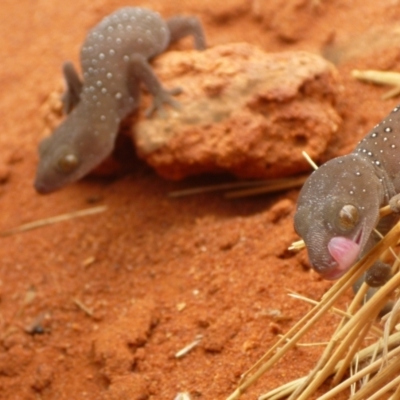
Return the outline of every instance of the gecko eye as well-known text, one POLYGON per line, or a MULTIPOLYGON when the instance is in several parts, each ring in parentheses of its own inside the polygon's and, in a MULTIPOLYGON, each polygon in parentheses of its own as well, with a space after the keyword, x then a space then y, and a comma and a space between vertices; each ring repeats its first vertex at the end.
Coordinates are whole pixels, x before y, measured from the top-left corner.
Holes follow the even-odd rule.
POLYGON ((77 167, 79 163, 78 157, 74 154, 70 153, 67 153, 60 158, 57 163, 57 168, 60 172, 65 173, 69 173, 75 170, 77 167))
POLYGON ((354 205, 348 204, 349 205, 344 205, 340 210, 338 216, 337 224, 339 228, 343 231, 349 231, 353 229, 356 225, 359 220, 359 214, 358 210, 354 205))

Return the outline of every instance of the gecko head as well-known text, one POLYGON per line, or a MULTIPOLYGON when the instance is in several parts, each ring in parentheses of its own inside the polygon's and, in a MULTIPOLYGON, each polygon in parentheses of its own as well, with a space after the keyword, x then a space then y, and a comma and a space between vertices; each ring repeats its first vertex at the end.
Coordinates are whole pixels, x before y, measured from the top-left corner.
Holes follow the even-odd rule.
POLYGON ((39 161, 34 185, 37 191, 42 194, 50 193, 78 180, 94 169, 111 154, 114 147, 115 138, 118 131, 119 120, 110 118, 105 123, 96 113, 92 113, 79 103, 56 129, 50 137, 44 139, 39 145, 39 161))
POLYGON ((41 194, 45 194, 54 191, 75 180, 75 177, 80 165, 80 157, 76 150, 71 145, 63 144, 54 148, 52 136, 43 140, 39 146, 39 156, 40 158, 34 185, 36 190, 41 194))
POLYGON ((380 204, 383 197, 382 187, 374 172, 372 164, 355 154, 336 158, 323 165, 308 178, 299 195, 296 214, 294 220, 295 231, 303 238, 307 248, 310 261, 313 267, 323 278, 331 280, 337 279, 345 273, 358 259, 378 221, 380 204))

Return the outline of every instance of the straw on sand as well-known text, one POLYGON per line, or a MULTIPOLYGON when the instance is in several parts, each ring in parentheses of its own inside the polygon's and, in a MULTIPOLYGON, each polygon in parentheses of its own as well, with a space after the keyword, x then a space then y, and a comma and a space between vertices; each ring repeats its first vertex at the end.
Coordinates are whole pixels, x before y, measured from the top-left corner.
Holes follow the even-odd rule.
MULTIPOLYGON (((309 399, 328 378, 333 376, 332 383, 333 388, 319 399, 323 400, 334 399, 339 393, 352 387, 360 386, 360 380, 364 379, 363 385, 351 398, 356 400, 380 398, 385 393, 395 390, 392 399, 400 399, 400 380, 397 376, 400 372, 400 332, 396 331, 397 313, 400 308, 400 301, 396 302, 387 319, 384 332, 375 322, 381 311, 400 285, 400 272, 396 272, 390 280, 366 303, 360 307, 368 286, 364 283, 346 312, 342 312, 342 318, 314 369, 306 376, 286 384, 259 397, 260 400, 286 398, 300 400, 309 399), (375 343, 363 349, 364 340, 368 335, 377 338, 375 343), (340 382, 348 371, 358 365, 362 367, 341 383, 340 382)), ((277 362, 299 343, 300 339, 322 319, 326 314, 332 310, 335 303, 343 293, 355 283, 368 268, 388 249, 395 246, 400 238, 400 223, 398 223, 379 243, 360 260, 341 278, 332 287, 310 311, 267 351, 263 357, 244 374, 238 386, 226 400, 239 399, 242 394, 268 371, 273 369, 277 362)), ((381 209, 381 215, 388 215, 388 208, 381 209)))

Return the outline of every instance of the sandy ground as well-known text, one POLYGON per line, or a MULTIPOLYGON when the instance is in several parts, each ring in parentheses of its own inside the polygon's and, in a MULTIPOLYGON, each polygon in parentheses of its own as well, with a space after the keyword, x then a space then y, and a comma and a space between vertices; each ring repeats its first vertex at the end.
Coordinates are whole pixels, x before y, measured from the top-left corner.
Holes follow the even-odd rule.
MULTIPOLYGON (((65 1, 55 0, 5 0, 0 6, 0 113, 2 126, 0 136, 0 230, 4 231, 28 222, 96 206, 107 206, 104 212, 0 238, 0 398, 9 400, 88 399, 174 399, 179 392, 189 392, 192 399, 223 399, 234 389, 240 377, 275 341, 279 334, 289 329, 310 307, 287 296, 291 290, 318 300, 331 285, 309 269, 305 253, 293 254, 286 249, 296 237, 292 226, 297 190, 234 201, 225 199, 219 194, 207 194, 177 199, 167 198, 168 191, 227 180, 220 177, 202 177, 177 183, 163 180, 132 153, 131 171, 115 179, 89 178, 48 196, 37 195, 32 185, 37 163, 37 145, 43 136, 43 107, 48 97, 60 84, 62 62, 69 59, 77 64, 79 48, 86 32, 104 16, 127 3, 120 0, 65 1), (174 354, 201 336, 201 342, 183 357, 177 359, 174 354)), ((326 158, 351 150, 357 141, 396 104, 396 99, 381 101, 380 96, 387 89, 358 82, 349 77, 353 68, 400 69, 399 41, 392 40, 400 15, 400 5, 397 1, 347 0, 292 0, 267 2, 246 0, 152 1, 134 3, 158 11, 166 17, 179 13, 198 15, 203 22, 209 45, 246 40, 268 51, 305 50, 321 53, 332 43, 329 54, 336 60, 342 84, 337 107, 344 122, 326 158)), ((322 349, 317 346, 296 349, 243 395, 242 399, 252 399, 269 389, 306 374, 312 368, 322 349)), ((307 342, 321 342, 328 339, 337 319, 331 316, 306 337, 307 342)), ((191 42, 184 41, 174 48, 191 48, 191 42)), ((340 305, 345 306, 351 297, 350 292, 340 305)))

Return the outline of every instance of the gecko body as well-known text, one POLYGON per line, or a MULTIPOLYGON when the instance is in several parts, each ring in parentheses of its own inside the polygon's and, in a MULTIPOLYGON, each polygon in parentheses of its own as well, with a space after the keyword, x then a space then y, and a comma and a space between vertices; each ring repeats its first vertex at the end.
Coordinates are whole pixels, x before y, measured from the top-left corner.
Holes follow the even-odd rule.
MULTIPOLYGON (((379 208, 390 203, 394 208, 400 192, 400 160, 399 156, 400 144, 400 107, 395 107, 392 112, 362 139, 352 153, 329 161, 313 172, 300 191, 294 221, 295 229, 305 242, 310 261, 314 269, 326 279, 336 279, 343 275, 359 257, 373 246, 378 238, 374 232, 379 220, 379 208)), ((386 231, 398 216, 387 216, 378 224, 386 231)), ((377 274, 387 275, 387 269, 381 267, 374 269, 377 274)), ((380 286, 378 277, 376 286, 380 286)))
POLYGON ((63 70, 67 88, 62 99, 67 117, 50 137, 44 139, 39 146, 39 162, 35 182, 35 189, 40 193, 49 193, 81 178, 97 166, 112 152, 121 120, 139 106, 140 83, 144 84, 153 97, 153 104, 148 111, 148 116, 155 110, 160 110, 165 103, 176 107, 178 103, 171 97, 177 91, 164 89, 148 63, 148 60, 163 52, 169 44, 185 36, 192 35, 197 49, 205 49, 205 39, 199 20, 194 17, 173 17, 165 22, 158 13, 139 7, 125 7, 107 16, 89 32, 81 48, 80 58, 83 75, 83 82, 70 62, 64 63, 63 70))

